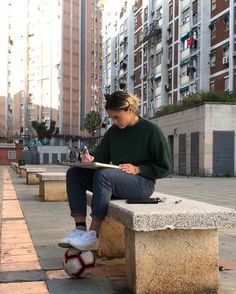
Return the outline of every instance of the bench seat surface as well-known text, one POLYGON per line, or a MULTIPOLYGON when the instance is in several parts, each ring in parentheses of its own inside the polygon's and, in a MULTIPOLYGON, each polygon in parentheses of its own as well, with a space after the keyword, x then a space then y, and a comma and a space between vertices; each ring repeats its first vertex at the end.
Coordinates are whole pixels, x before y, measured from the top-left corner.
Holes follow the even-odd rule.
MULTIPOLYGON (((114 200, 110 201, 108 212, 108 216, 112 216, 117 221, 126 226, 126 227, 135 231, 150 231, 170 229, 207 229, 230 228, 236 227, 236 211, 233 209, 223 207, 183 198, 161 193, 154 192, 152 197, 166 197, 166 201, 164 203, 152 204, 127 204, 126 200, 114 200)), ((91 202, 92 194, 88 194, 89 201, 91 202)))

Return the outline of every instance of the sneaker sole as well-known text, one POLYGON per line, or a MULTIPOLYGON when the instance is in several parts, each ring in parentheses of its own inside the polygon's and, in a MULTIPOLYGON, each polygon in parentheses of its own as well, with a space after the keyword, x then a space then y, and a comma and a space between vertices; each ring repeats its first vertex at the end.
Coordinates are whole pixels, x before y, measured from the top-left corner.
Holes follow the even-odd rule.
POLYGON ((90 246, 92 245, 85 246, 77 245, 77 244, 70 241, 70 245, 75 248, 82 251, 87 251, 89 250, 94 251, 98 250, 98 245, 94 245, 90 246))
POLYGON ((68 243, 58 243, 58 246, 62 248, 71 248, 72 246, 68 243))

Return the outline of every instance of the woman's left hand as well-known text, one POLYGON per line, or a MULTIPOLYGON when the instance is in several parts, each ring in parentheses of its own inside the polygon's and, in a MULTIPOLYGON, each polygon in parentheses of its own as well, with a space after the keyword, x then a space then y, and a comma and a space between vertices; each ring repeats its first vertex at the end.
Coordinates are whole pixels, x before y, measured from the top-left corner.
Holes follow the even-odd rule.
POLYGON ((133 174, 135 175, 140 173, 140 171, 139 167, 138 167, 131 164, 128 163, 124 164, 120 164, 119 167, 121 170, 129 174, 133 174))

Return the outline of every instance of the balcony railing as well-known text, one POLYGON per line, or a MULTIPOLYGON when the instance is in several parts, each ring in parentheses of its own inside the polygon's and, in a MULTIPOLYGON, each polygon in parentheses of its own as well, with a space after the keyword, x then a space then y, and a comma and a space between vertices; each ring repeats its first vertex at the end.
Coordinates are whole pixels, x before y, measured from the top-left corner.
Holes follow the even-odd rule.
POLYGON ((143 43, 149 40, 150 38, 155 37, 160 37, 162 32, 162 30, 157 21, 153 21, 149 26, 144 29, 143 33, 143 37, 142 41, 143 43))

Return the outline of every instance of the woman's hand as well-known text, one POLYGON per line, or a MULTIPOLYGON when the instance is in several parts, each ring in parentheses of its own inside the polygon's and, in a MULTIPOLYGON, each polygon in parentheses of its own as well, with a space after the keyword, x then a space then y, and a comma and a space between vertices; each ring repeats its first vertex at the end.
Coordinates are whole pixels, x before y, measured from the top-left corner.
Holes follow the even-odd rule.
POLYGON ((92 155, 86 154, 82 154, 81 157, 81 161, 82 163, 91 162, 95 159, 94 158, 92 155))
POLYGON ((131 164, 127 163, 128 164, 120 164, 119 167, 121 170, 129 174, 133 174, 136 175, 140 173, 140 171, 139 167, 135 166, 131 164))

